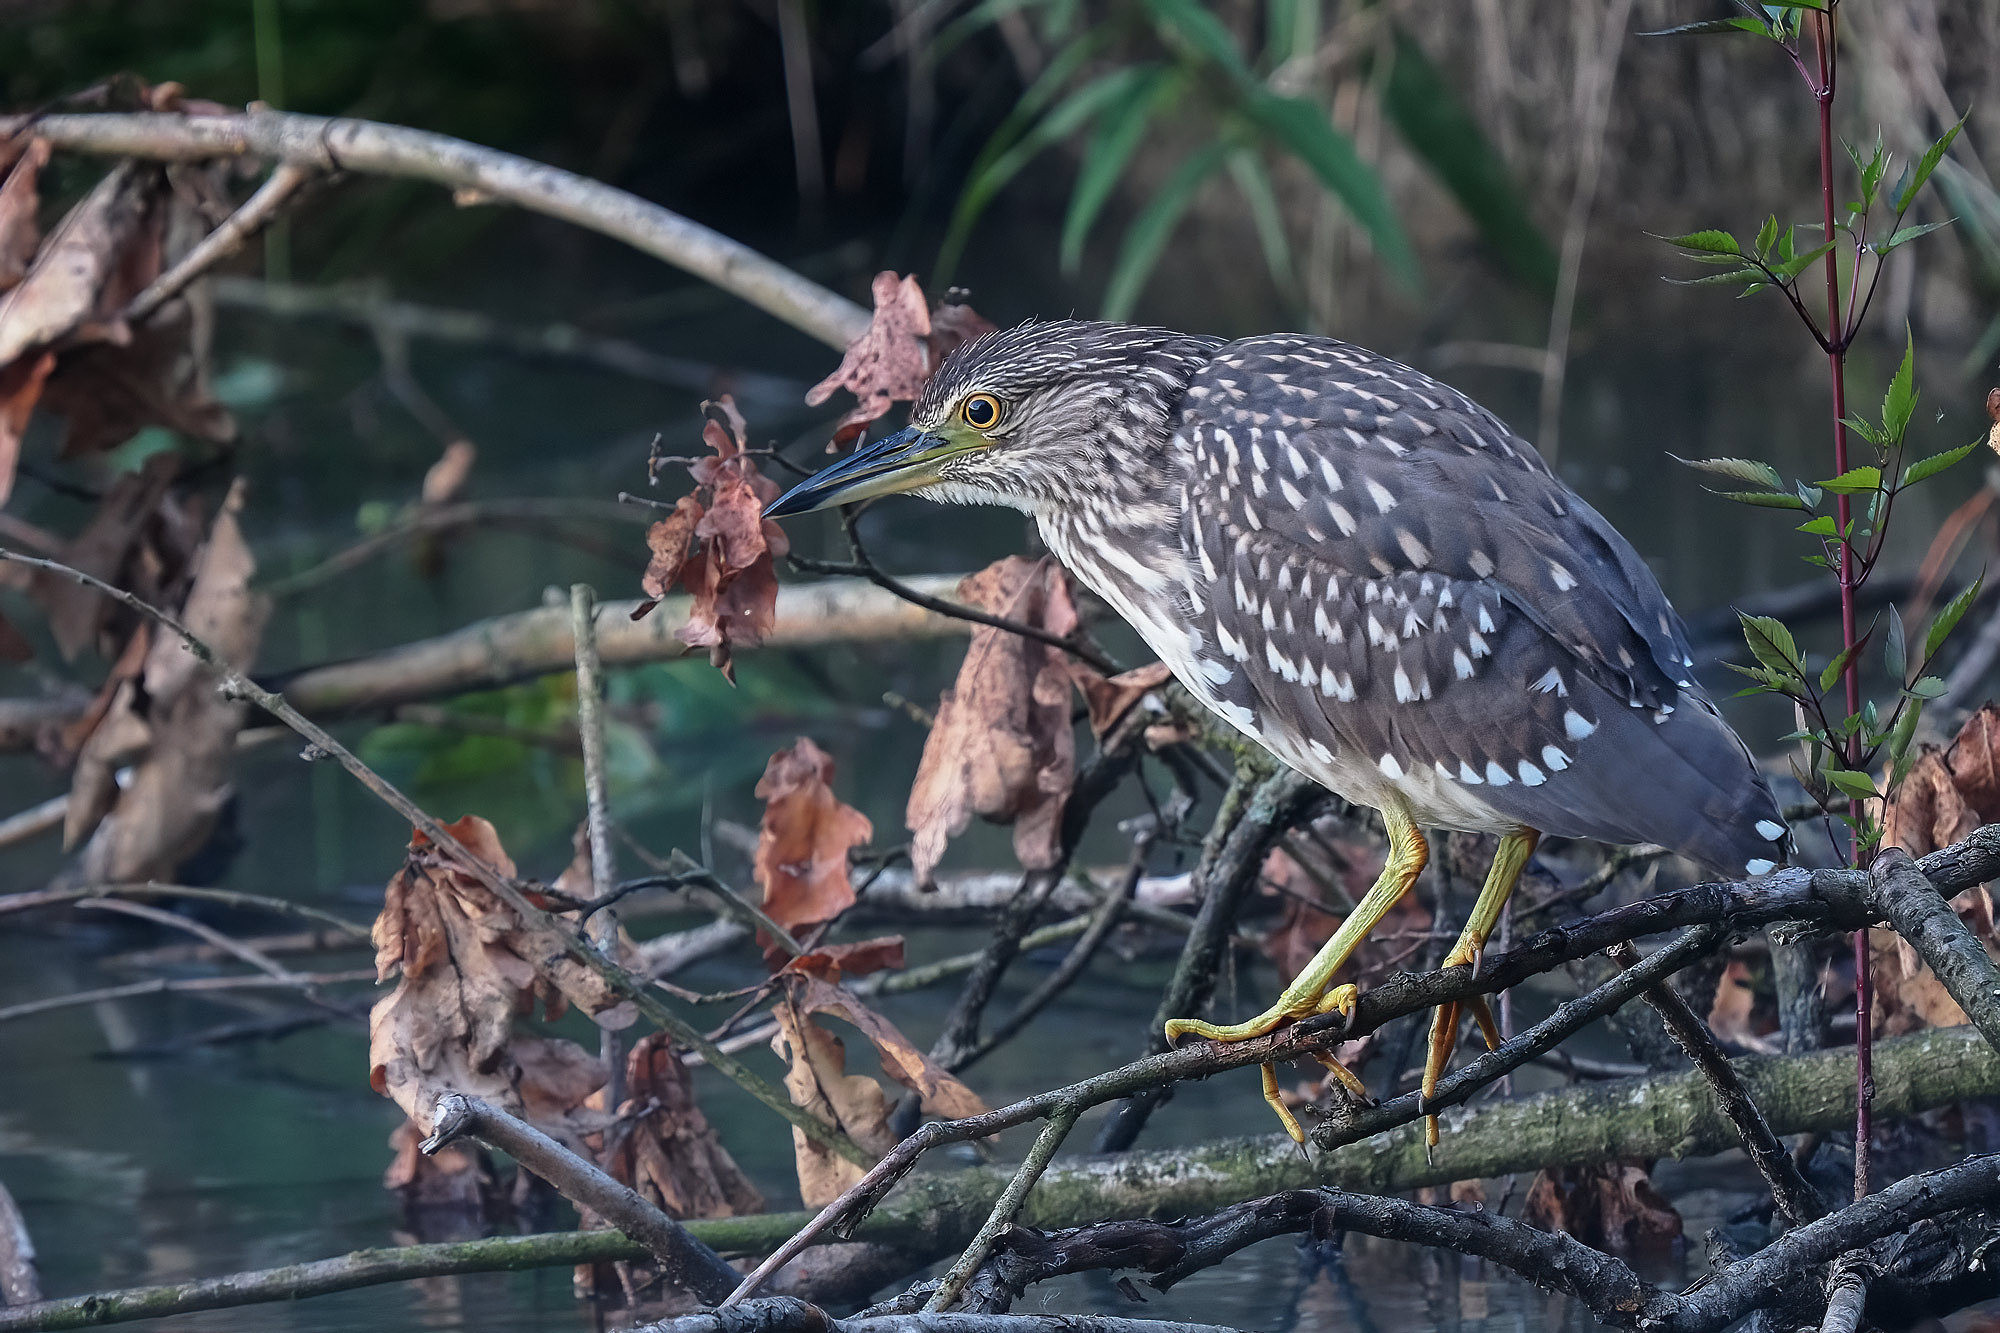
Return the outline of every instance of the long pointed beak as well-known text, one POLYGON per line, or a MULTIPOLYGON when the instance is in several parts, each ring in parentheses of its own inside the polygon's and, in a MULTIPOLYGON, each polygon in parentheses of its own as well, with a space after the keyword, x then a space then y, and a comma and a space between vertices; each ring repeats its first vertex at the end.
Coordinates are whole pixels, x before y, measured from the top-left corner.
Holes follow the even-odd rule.
POLYGON ((942 462, 968 451, 968 447, 912 426, 857 450, 854 454, 807 479, 776 500, 764 512, 764 518, 774 518, 806 513, 838 504, 847 504, 881 495, 916 489, 937 481, 942 462))

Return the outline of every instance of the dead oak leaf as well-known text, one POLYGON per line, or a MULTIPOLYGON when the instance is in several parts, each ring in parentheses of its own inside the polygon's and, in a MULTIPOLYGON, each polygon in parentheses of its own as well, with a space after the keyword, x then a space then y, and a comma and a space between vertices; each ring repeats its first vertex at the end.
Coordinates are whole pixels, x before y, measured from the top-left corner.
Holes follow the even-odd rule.
POLYGON ((695 1099, 690 1073, 662 1033, 650 1033, 634 1044, 627 1061, 627 1099, 620 1112, 635 1119, 615 1143, 604 1169, 675 1218, 729 1217, 762 1212, 764 1199, 723 1146, 695 1099))
POLYGON ((1565 1233, 1601 1251, 1620 1256, 1661 1248, 1682 1236, 1683 1220, 1653 1185, 1646 1165, 1625 1160, 1540 1171, 1532 1184, 1524 1204, 1522 1220, 1545 1230, 1565 1233))
POLYGON ((870 284, 874 308, 869 328, 846 348, 839 368, 807 392, 806 402, 813 407, 822 404, 838 389, 846 388, 858 401, 837 425, 829 445, 831 450, 856 440, 896 402, 914 402, 926 382, 953 350, 997 328, 963 301, 963 293, 954 288, 934 311, 915 277, 883 271, 870 284))
MULTIPOLYGON (((161 204, 168 190, 165 172, 155 165, 125 162, 113 167, 87 196, 69 211, 44 241, 19 282, 0 295, 0 365, 9 364, 32 348, 47 347, 100 321, 110 319, 160 271, 161 204)), ((118 329, 100 329, 96 336, 118 338, 118 329)))
POLYGON ((867 1006, 850 991, 810 973, 794 972, 787 975, 787 1001, 796 1009, 807 1014, 828 1014, 841 1018, 859 1030, 876 1049, 884 1073, 919 1096, 924 1111, 951 1120, 983 1114, 988 1108, 968 1087, 921 1052, 892 1022, 867 1006))
POLYGON ((757 472, 745 447, 745 423, 727 395, 704 405, 703 439, 712 453, 689 466, 697 489, 679 502, 668 518, 651 526, 647 535, 649 558, 642 585, 649 599, 632 612, 634 620, 645 616, 678 582, 692 597, 689 618, 674 635, 690 647, 708 647, 711 662, 733 682, 733 648, 759 645, 775 624, 777 588, 775 561, 789 551, 788 537, 776 522, 763 519, 763 510, 779 494, 777 485, 757 472))
POLYGON ((891 935, 845 944, 822 945, 790 960, 782 970, 789 973, 804 973, 837 985, 843 977, 858 977, 885 970, 900 970, 905 964, 905 941, 902 935, 891 935))
POLYGON ((765 803, 753 865, 754 876, 763 892, 763 911, 789 932, 832 920, 856 901, 849 870, 849 852, 873 838, 872 823, 862 813, 840 801, 831 788, 834 761, 808 738, 801 738, 793 747, 773 755, 754 792, 765 803))
MULTIPOLYGON (((431 1123, 436 1098, 447 1090, 482 1097, 529 1119, 572 1146, 597 1125, 581 1108, 584 1098, 605 1080, 589 1054, 569 1043, 514 1032, 514 1020, 541 1005, 553 1019, 573 1002, 609 1027, 631 1021, 630 1008, 537 926, 523 920, 479 881, 417 833, 404 866, 390 882, 373 933, 378 978, 397 978, 396 989, 377 1003, 370 1015, 370 1083, 420 1125, 431 1123)), ((515 870, 490 822, 468 815, 446 829, 475 856, 508 878, 515 870)))
MULTIPOLYGON (((888 1123, 890 1104, 879 1083, 869 1076, 845 1073, 845 1046, 839 1038, 786 1000, 780 1000, 772 1011, 779 1027, 771 1046, 787 1064, 784 1085, 793 1104, 827 1124, 843 1131, 857 1144, 879 1158, 895 1145, 898 1138, 888 1123)), ((829 1150, 795 1127, 791 1130, 801 1197, 807 1207, 822 1208, 860 1179, 867 1169, 829 1150)))
POLYGON ((1140 701, 1172 680, 1171 669, 1158 661, 1107 678, 1086 663, 1067 657, 1065 663, 1071 677, 1085 701, 1093 736, 1100 740, 1140 701))
POLYGON ((890 270, 876 274, 871 287, 874 309, 869 328, 846 349, 838 369, 807 391, 806 402, 813 407, 822 404, 838 389, 847 389, 858 401, 836 426, 832 442, 838 446, 857 438, 896 401, 913 401, 934 369, 929 341, 933 329, 927 298, 914 276, 900 277, 890 270))
POLYGON ((24 142, 9 143, 15 149, 4 180, 0 182, 0 290, 11 288, 22 279, 40 243, 38 176, 48 161, 51 149, 48 140, 33 135, 24 142))
MULTIPOLYGON (((955 683, 942 697, 909 796, 905 820, 912 833, 912 867, 919 884, 930 884, 949 839, 964 830, 973 814, 1014 827, 1014 850, 1023 868, 1042 869, 1054 864, 1058 854, 1061 816, 1074 776, 1074 740, 1069 717, 1069 677, 1061 650, 1007 630, 977 625, 955 683)), ((1078 624, 1061 569, 1052 561, 1009 557, 962 581, 960 599, 985 610, 1065 637, 1078 624)))

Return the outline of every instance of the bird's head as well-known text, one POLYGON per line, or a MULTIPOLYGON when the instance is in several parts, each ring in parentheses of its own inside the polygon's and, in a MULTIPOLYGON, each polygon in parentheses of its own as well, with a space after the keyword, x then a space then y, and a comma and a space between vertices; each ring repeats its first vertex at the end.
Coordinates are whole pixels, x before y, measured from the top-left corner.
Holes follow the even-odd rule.
POLYGON ((1168 420, 1194 370, 1205 362, 1216 341, 1157 329, 1080 321, 1026 324, 984 336, 956 350, 929 380, 912 408, 910 426, 862 448, 792 489, 766 509, 766 517, 781 517, 907 490, 947 502, 1003 504, 1032 512, 1095 482, 1114 487, 1143 482, 1145 471, 1158 469, 1170 430, 1168 420))

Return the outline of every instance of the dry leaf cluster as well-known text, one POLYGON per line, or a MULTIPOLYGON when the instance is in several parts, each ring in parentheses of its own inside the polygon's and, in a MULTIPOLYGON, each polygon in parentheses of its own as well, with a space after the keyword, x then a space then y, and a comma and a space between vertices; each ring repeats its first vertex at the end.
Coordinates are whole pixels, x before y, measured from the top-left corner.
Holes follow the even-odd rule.
POLYGON ((689 619, 675 635, 691 647, 708 647, 711 662, 733 681, 732 648, 759 645, 774 623, 777 586, 774 561, 790 549, 780 525, 763 518, 763 509, 779 494, 777 485, 759 473, 746 449, 744 421, 727 395, 704 406, 703 440, 713 453, 689 465, 697 489, 679 501, 671 515, 648 529, 649 562, 642 581, 648 600, 633 613, 635 619, 645 614, 678 583, 694 598, 689 619))

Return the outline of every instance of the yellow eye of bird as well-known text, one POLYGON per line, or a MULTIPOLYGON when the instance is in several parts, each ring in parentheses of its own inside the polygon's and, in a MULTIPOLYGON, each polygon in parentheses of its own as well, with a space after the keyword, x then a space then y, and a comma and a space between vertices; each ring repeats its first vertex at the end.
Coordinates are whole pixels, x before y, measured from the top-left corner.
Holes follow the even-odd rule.
POLYGON ((961 405, 960 414, 965 422, 976 429, 985 430, 996 424, 1000 417, 1000 403, 992 395, 982 393, 969 396, 961 405))

